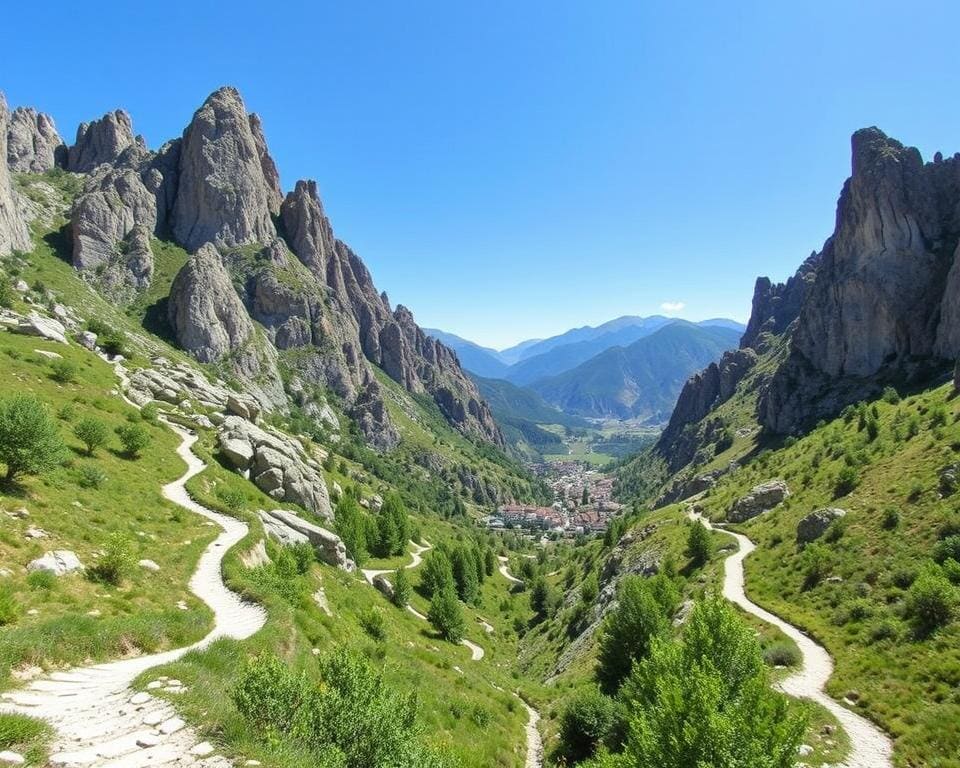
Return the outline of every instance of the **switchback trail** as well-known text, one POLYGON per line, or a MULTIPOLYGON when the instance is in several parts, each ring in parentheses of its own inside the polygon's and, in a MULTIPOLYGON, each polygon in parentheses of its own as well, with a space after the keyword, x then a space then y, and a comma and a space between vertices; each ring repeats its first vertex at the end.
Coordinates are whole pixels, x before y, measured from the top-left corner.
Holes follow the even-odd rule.
POLYGON ((833 670, 833 662, 827 651, 799 629, 749 600, 745 593, 744 560, 756 548, 753 542, 744 535, 712 526, 710 521, 691 511, 688 516, 699 521, 712 530, 719 530, 737 540, 739 549, 727 557, 724 564, 723 596, 749 613, 776 627, 798 645, 803 660, 801 669, 777 684, 782 691, 794 697, 809 699, 825 708, 839 721, 849 738, 851 749, 841 768, 892 768, 892 742, 883 731, 870 721, 838 703, 825 692, 825 686, 833 670))
MULTIPOLYGON (((212 744, 201 742, 166 700, 130 689, 132 681, 150 668, 176 661, 190 650, 202 649, 219 638, 246 639, 264 626, 266 615, 261 607, 243 600, 224 585, 220 570, 225 553, 248 534, 247 523, 210 510, 192 500, 185 489, 186 482, 204 469, 206 465, 190 451, 197 435, 168 422, 167 426, 182 438, 177 452, 189 467, 183 476, 162 488, 165 498, 219 525, 224 530, 203 552, 188 587, 214 611, 214 629, 200 641, 189 646, 160 653, 51 673, 31 682, 26 688, 3 693, 0 711, 19 713, 47 720, 56 730, 49 764, 60 766, 91 766, 99 768, 141 768, 166 765, 226 767, 232 763, 215 753, 212 744)), ((178 689, 177 681, 158 680, 152 687, 178 689)))

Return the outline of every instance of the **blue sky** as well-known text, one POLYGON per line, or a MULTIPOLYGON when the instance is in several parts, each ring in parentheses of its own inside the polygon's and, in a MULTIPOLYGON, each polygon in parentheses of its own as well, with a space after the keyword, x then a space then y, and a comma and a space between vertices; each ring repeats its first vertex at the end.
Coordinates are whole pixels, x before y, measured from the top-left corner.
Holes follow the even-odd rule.
POLYGON ((409 305, 419 321, 497 347, 626 314, 656 314, 664 303, 684 306, 671 311, 693 320, 722 315, 745 320, 756 275, 784 279, 831 232, 837 195, 849 169, 849 134, 873 123, 929 156, 960 150, 960 108, 956 40, 960 6, 945 2, 684 3, 524 1, 453 2, 183 3, 170 0, 152 5, 125 2, 45 3, 42 14, 22 2, 6 9, 1 87, 12 106, 33 105, 54 115, 62 134, 71 141, 78 123, 122 105, 152 147, 179 134, 206 95, 221 84, 237 85, 251 110, 260 113, 286 190, 299 178, 317 178, 336 232, 359 253, 393 301, 409 305))

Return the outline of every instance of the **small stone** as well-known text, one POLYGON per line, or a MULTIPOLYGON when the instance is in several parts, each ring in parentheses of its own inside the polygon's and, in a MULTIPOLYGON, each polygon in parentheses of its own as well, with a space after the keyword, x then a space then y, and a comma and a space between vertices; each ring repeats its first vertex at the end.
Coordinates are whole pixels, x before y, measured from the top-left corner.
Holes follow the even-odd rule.
POLYGON ((141 705, 149 702, 152 698, 148 693, 144 692, 139 692, 130 698, 130 703, 134 705, 141 705))
POLYGON ((88 610, 87 615, 93 617, 98 617, 101 615, 101 611, 98 609, 93 609, 89 611, 88 610))
POLYGON ((814 749, 810 745, 804 744, 800 744, 797 748, 798 754, 802 757, 808 756, 813 753, 814 749))
POLYGON ((38 615, 39 612, 38 609, 31 609, 27 611, 27 614, 33 616, 38 615))
POLYGON ((35 353, 48 359, 62 359, 62 355, 58 353, 46 350, 34 349, 35 353))
POLYGON ((193 747, 189 750, 191 754, 201 757, 205 757, 213 753, 216 749, 207 741, 203 741, 193 747))
POLYGON ((142 568, 154 572, 159 571, 160 567, 155 561, 148 559, 140 559, 138 565, 142 568))
POLYGON ((0 751, 0 763, 10 765, 21 765, 25 763, 25 757, 17 753, 9 750, 0 751))
POLYGON ((154 680, 147 684, 147 689, 151 690, 155 690, 163 686, 163 682, 160 680, 154 680))
POLYGON ((171 687, 182 687, 182 683, 180 680, 176 679, 172 679, 168 680, 167 685, 171 687))
POLYGON ((163 712, 155 711, 144 715, 142 722, 146 725, 155 726, 161 722, 164 718, 163 712))
POLYGON ((32 526, 30 526, 24 534, 26 538, 33 539, 40 539, 48 537, 48 533, 42 529, 32 526))
POLYGON ((142 748, 147 748, 156 746, 160 743, 160 739, 159 735, 152 733, 145 733, 138 736, 136 740, 136 745, 142 748))
POLYGON ((257 760, 253 759, 249 759, 245 761, 244 765, 253 767, 262 765, 261 764, 261 762, 257 760))
POLYGON ((180 717, 173 717, 163 722, 159 725, 158 729, 162 734, 167 735, 173 734, 180 730, 185 726, 185 722, 180 717))
POLYGON ((25 507, 20 507, 8 513, 12 517, 20 519, 24 519, 29 517, 29 512, 25 507))

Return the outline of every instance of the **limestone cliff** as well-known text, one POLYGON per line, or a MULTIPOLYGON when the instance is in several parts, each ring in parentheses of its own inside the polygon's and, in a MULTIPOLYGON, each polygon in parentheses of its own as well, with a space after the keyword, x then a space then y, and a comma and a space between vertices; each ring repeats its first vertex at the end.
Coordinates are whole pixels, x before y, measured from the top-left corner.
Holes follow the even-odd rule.
MULTIPOLYGON (((13 250, 27 250, 30 246, 30 234, 20 213, 16 195, 13 189, 10 176, 6 162, 0 162, 0 256, 7 255, 13 250)), ((0 158, 7 158, 8 154, 7 142, 9 118, 5 97, 0 92, 0 158)))

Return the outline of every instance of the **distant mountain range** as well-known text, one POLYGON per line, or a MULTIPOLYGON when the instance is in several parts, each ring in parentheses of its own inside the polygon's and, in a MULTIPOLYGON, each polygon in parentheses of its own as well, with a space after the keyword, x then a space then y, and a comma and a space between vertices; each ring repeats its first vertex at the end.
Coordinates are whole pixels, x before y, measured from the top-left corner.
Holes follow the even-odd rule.
POLYGON ((525 341, 501 352, 434 328, 424 331, 455 350, 462 365, 472 376, 500 422, 521 419, 535 423, 559 423, 554 417, 548 422, 529 394, 536 391, 541 397, 536 398, 548 408, 556 407, 569 414, 593 417, 638 418, 653 420, 666 418, 686 377, 736 344, 746 327, 733 320, 718 318, 693 323, 657 315, 648 317, 623 316, 597 326, 583 326, 546 339, 525 341), (508 391, 500 382, 495 392, 492 380, 503 380, 516 386, 508 391), (638 342, 657 336, 653 343, 633 348, 638 342), (657 334, 668 328, 679 328, 663 336, 657 334), (507 414, 504 397, 513 404, 507 414))

